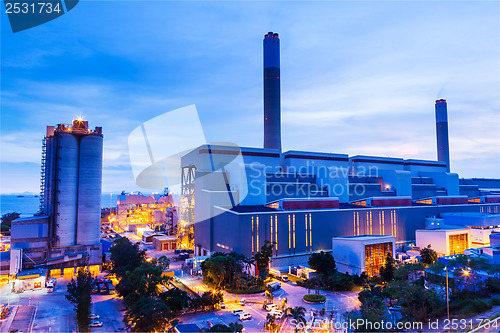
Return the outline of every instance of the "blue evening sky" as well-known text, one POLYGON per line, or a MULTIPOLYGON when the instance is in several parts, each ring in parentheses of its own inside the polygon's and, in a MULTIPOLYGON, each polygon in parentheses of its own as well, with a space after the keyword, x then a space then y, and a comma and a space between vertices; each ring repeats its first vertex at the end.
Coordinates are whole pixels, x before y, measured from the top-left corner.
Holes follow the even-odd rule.
POLYGON ((451 169, 462 177, 500 177, 500 82, 499 3, 495 1, 428 1, 215 2, 128 1, 81 1, 72 11, 44 25, 13 34, 2 6, 1 23, 1 193, 39 191, 41 141, 47 124, 69 123, 76 115, 83 115, 91 127, 102 126, 105 137, 103 192, 141 190, 134 183, 128 155, 127 136, 140 124, 167 111, 193 104, 197 107, 207 140, 233 142, 241 146, 261 147, 263 142, 262 91, 262 37, 268 31, 279 32, 281 40, 282 117, 283 150, 302 150, 426 159, 436 159, 434 103, 437 98, 447 98, 451 152, 451 169))

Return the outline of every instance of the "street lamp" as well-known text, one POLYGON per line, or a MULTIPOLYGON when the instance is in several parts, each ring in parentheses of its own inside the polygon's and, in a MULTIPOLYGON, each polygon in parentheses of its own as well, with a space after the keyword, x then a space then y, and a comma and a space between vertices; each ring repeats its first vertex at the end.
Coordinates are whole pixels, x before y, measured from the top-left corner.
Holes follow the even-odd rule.
POLYGON ((446 275, 446 294, 447 310, 447 317, 449 323, 449 296, 448 279, 448 271, 447 267, 445 267, 446 275))

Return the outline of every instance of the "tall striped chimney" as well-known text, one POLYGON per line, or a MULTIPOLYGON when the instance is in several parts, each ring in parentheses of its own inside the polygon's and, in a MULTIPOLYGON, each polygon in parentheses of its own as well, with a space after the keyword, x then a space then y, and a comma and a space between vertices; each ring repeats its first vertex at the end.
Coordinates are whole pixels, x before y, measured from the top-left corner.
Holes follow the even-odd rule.
POLYGON ((264 148, 281 150, 281 126, 280 115, 281 111, 280 100, 280 48, 278 34, 276 33, 270 32, 265 35, 263 42, 264 48, 264 148))
POLYGON ((437 153, 438 161, 446 162, 447 170, 449 173, 450 169, 449 144, 448 131, 447 108, 447 103, 445 99, 436 100, 435 106, 436 126, 437 148, 437 153))

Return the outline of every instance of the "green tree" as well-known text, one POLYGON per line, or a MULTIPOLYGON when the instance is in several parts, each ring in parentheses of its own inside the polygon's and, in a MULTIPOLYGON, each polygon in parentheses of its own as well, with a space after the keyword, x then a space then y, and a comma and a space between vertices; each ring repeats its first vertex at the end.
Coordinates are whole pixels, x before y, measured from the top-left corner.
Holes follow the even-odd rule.
POLYGON ((90 323, 90 311, 92 304, 91 292, 92 288, 92 278, 90 273, 83 269, 79 269, 76 281, 73 277, 67 286, 67 294, 65 297, 75 308, 78 330, 80 332, 88 332, 90 323))
POLYGON ((142 297, 129 308, 124 317, 124 322, 132 324, 132 332, 152 332, 163 331, 166 325, 173 317, 171 312, 165 304, 161 300, 150 297, 142 297))
POLYGON ((291 308, 291 307, 286 309, 285 314, 287 317, 291 317, 291 320, 293 320, 292 324, 296 333, 299 331, 299 325, 300 323, 305 324, 306 322, 306 317, 305 319, 306 314, 306 310, 304 307, 298 306, 293 307, 295 308, 291 308))
POLYGON ((227 254, 218 252, 213 254, 210 258, 206 259, 201 265, 202 272, 204 280, 210 285, 211 285, 217 289, 221 290, 229 286, 233 286, 236 281, 239 281, 236 276, 242 273, 242 262, 244 261, 245 257, 234 252, 227 254))
POLYGON ((446 303, 434 291, 426 290, 422 283, 414 283, 409 285, 408 284, 402 289, 398 299, 398 303, 401 307, 401 311, 405 319, 410 321, 425 322, 429 319, 437 317, 446 314, 446 303))
MULTIPOLYGON (((384 300, 384 296, 381 288, 371 284, 358 294, 358 298, 361 303, 360 310, 360 314, 362 319, 364 323, 371 322, 381 322, 382 320, 386 320, 387 314, 386 306, 384 300)), ((368 332, 374 329, 365 325, 356 327, 356 331, 364 332, 368 332)))
POLYGON ((140 266, 136 268, 131 272, 127 272, 125 277, 121 279, 117 286, 117 291, 124 297, 128 304, 132 304, 142 297, 157 297, 160 293, 159 285, 164 283, 168 278, 162 275, 162 267, 152 263, 145 262, 140 266))
POLYGON ((330 275, 334 273, 336 269, 336 265, 335 261, 333 257, 330 253, 325 253, 322 251, 318 253, 313 253, 310 257, 308 261, 309 266, 317 272, 322 275, 326 276, 330 275))
POLYGON ((175 313, 178 313, 189 306, 190 296, 184 291, 177 288, 173 288, 161 294, 160 293, 160 297, 170 310, 175 313))
POLYGON ((244 328, 243 325, 237 322, 232 322, 229 325, 230 330, 231 328, 231 332, 238 333, 244 332, 243 331, 244 328))
POLYGON ((273 247, 275 243, 265 240, 260 250, 261 251, 256 252, 254 256, 257 269, 259 273, 259 278, 263 281, 268 277, 269 273, 269 269, 268 269, 270 261, 272 254, 273 247))
POLYGON ((138 244, 132 244, 127 238, 123 237, 116 240, 114 246, 110 247, 112 266, 112 272, 115 273, 118 277, 122 278, 126 277, 127 272, 132 272, 136 268, 142 265, 145 261, 145 251, 139 250, 138 244))
POLYGON ((2 214, 1 220, 0 231, 10 231, 11 229, 11 222, 16 219, 20 217, 20 214, 16 212, 11 212, 13 213, 7 213, 3 215, 2 214))
POLYGON ((393 279, 396 268, 396 263, 393 257, 391 252, 387 252, 386 259, 384 264, 381 268, 380 270, 380 274, 383 280, 387 283, 393 279))
POLYGON ((437 252, 432 249, 430 243, 427 247, 420 250, 421 261, 426 264, 433 264, 438 258, 437 252))

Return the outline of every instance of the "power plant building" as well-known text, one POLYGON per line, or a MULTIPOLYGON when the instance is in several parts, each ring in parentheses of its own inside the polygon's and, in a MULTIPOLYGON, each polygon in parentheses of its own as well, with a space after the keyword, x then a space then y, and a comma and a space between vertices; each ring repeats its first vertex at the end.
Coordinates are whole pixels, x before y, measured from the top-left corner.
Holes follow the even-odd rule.
POLYGON ((88 121, 74 120, 71 125, 47 126, 46 136, 43 141, 41 183, 40 210, 37 216, 12 221, 10 273, 14 274, 27 268, 49 267, 56 275, 58 270, 68 273, 78 266, 90 266, 94 271, 99 269, 102 259, 102 249, 100 241, 101 199, 103 141, 102 129, 97 126, 94 130, 88 129, 88 121))
MULTIPOLYGON (((446 100, 437 100, 435 106, 438 154, 438 161, 424 160, 300 151, 281 152, 280 129, 272 120, 280 118, 279 103, 274 98, 279 95, 279 39, 276 33, 267 33, 264 40, 264 148, 254 148, 219 145, 203 145, 186 154, 181 161, 183 173, 188 169, 191 176, 187 182, 183 176, 182 188, 188 188, 194 208, 190 217, 179 222, 194 224, 195 255, 204 256, 216 252, 238 252, 248 257, 253 256, 267 240, 273 243, 272 267, 282 267, 305 264, 312 252, 332 251, 332 237, 392 237, 397 248, 416 243, 416 230, 424 230, 429 217, 441 218, 446 214, 500 214, 500 180, 462 180, 457 173, 450 172, 446 100)), ((472 240, 469 231, 467 245, 472 240)))

